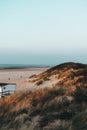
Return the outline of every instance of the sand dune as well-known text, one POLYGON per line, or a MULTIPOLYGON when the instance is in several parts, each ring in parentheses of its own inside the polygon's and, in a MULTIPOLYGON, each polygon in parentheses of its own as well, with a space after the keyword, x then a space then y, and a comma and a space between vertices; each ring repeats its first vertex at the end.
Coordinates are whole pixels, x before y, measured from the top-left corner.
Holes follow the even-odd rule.
POLYGON ((30 77, 25 76, 25 78, 21 79, 18 80, 18 83, 17 90, 23 90, 30 89, 22 92, 18 92, 9 96, 5 98, 0 99, 0 128, 3 130, 32 130, 87 130, 87 65, 80 64, 76 63, 65 63, 60 65, 59 65, 47 70, 44 72, 37 74, 39 75, 34 75, 30 77), (33 91, 28 91, 32 89, 33 91), (75 89, 72 88, 74 87, 75 89))

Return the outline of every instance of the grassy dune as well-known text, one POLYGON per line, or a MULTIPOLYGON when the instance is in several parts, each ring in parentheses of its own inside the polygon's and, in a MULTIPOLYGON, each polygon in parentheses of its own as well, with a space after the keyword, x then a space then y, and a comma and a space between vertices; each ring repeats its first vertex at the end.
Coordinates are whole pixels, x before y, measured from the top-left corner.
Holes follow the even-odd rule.
POLYGON ((5 129, 10 130, 14 130, 19 129, 19 130, 23 129, 36 130, 60 130, 86 130, 87 126, 87 91, 83 91, 81 87, 79 88, 79 92, 77 88, 74 92, 67 95, 67 90, 64 90, 64 88, 61 89, 60 87, 55 87, 50 89, 48 88, 43 89, 33 92, 27 91, 29 92, 22 92, 12 95, 0 100, 0 128, 3 130, 5 129), (80 127, 81 123, 83 125, 80 127), (80 122, 80 126, 79 124, 80 122))
POLYGON ((67 67, 67 66, 62 65, 65 67, 59 67, 61 68, 60 70, 58 65, 58 70, 53 68, 52 69, 45 72, 40 75, 38 75, 38 79, 41 80, 41 76, 44 75, 46 77, 47 74, 50 75, 49 78, 54 74, 53 70, 54 71, 59 74, 59 71, 61 71, 60 75, 64 76, 66 78, 61 83, 57 84, 53 87, 50 88, 50 86, 47 88, 41 89, 34 91, 30 91, 20 92, 2 99, 0 99, 0 129, 3 130, 87 130, 87 79, 86 66, 78 66, 77 68, 75 64, 73 70, 75 72, 73 76, 78 78, 78 83, 75 79, 72 83, 70 79, 72 78, 72 77, 67 77, 68 74, 72 76, 71 69, 72 66, 68 68, 67 67), (83 80, 80 79, 79 76, 84 76, 83 80), (65 82, 66 83, 66 79, 69 83, 68 84, 64 86, 65 82), (70 73, 69 74, 69 69, 70 69, 70 73), (63 68, 67 68, 67 69, 66 71, 66 69, 63 68), (66 75, 65 73, 66 73, 67 70, 67 73, 66 75), (84 70, 84 73, 80 73, 83 72, 84 70), (73 88, 74 85, 74 90, 73 88))

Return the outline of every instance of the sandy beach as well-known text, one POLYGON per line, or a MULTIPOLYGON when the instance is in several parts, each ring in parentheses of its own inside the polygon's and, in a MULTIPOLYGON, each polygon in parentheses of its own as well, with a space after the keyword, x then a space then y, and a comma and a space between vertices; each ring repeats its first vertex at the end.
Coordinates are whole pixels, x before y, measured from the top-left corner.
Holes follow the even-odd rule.
POLYGON ((23 88, 25 84, 27 80, 28 80, 30 76, 36 74, 36 75, 43 72, 49 68, 47 67, 35 67, 37 68, 33 67, 35 68, 31 67, 30 68, 26 68, 14 69, 0 69, 0 83, 15 83, 16 85, 16 89, 19 90, 20 89, 20 86, 22 87, 21 88, 23 88), (21 85, 24 85, 22 86, 21 85))

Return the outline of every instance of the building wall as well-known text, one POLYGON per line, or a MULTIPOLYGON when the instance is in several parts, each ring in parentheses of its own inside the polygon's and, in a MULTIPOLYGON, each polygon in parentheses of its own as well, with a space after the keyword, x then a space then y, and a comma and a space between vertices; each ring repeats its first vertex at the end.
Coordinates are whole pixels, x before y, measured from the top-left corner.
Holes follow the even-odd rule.
POLYGON ((0 98, 2 98, 2 93, 1 92, 3 92, 3 96, 5 96, 5 94, 8 95, 14 93, 16 88, 16 84, 10 84, 0 87, 0 94, 0 98))
POLYGON ((9 84, 5 86, 3 86, 3 92, 6 91, 15 91, 15 89, 16 85, 13 85, 9 84))
MULTIPOLYGON (((2 87, 0 87, 0 92, 3 92, 2 91, 2 87)), ((0 94, 0 99, 1 97, 1 93, 0 94)))

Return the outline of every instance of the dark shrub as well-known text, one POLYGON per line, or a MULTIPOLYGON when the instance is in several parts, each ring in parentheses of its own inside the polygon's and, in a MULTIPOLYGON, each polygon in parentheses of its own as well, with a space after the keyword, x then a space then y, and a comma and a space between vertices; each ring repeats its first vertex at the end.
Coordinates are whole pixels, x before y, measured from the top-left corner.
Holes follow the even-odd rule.
POLYGON ((87 87, 85 86, 78 86, 76 89, 76 90, 73 95, 75 99, 75 101, 79 102, 79 103, 83 102, 87 102, 87 87))

